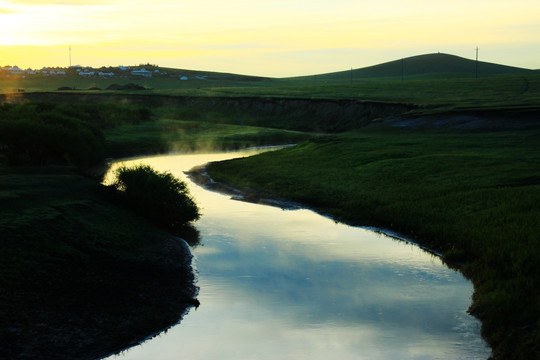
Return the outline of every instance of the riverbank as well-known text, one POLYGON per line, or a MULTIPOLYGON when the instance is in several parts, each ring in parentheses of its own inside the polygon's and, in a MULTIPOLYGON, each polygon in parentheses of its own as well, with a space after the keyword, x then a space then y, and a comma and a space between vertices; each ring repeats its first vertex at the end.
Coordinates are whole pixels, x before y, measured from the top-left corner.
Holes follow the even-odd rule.
POLYGON ((0 256, 0 283, 2 290, 0 297, 0 357, 8 359, 52 359, 57 360, 98 359, 132 346, 180 321, 186 310, 197 304, 196 297, 198 290, 194 283, 195 276, 191 264, 192 255, 187 244, 133 214, 118 201, 114 192, 69 166, 50 167, 0 167, 0 242, 2 249, 0 256))
POLYGON ((350 224, 375 226, 391 229, 443 255, 443 259, 452 264, 461 264, 459 270, 475 284, 475 291, 470 312, 483 321, 482 333, 492 348, 494 359, 531 359, 539 356, 540 315, 538 283, 540 266, 538 235, 540 225, 538 170, 540 151, 538 147, 538 130, 530 129, 517 131, 455 131, 396 129, 368 129, 342 135, 321 137, 292 148, 248 158, 210 164, 208 171, 214 180, 238 188, 249 188, 304 204, 350 224))
MULTIPOLYGON (((335 221, 339 221, 322 208, 316 208, 278 196, 277 195, 252 188, 242 187, 244 188, 237 188, 231 185, 214 181, 206 169, 213 163, 211 163, 191 168, 186 174, 191 181, 208 190, 228 195, 234 200, 276 207, 285 210, 304 209, 308 209, 333 219, 335 221)), ((364 228, 386 235, 397 240, 403 241, 417 246, 429 253, 443 259, 443 254, 435 250, 422 245, 422 244, 392 230, 385 228, 364 226, 364 228)), ((461 264, 448 264, 453 267, 457 267, 461 264)))
MULTIPOLYGON (((493 131, 473 130, 467 140, 445 132, 415 133, 401 127, 414 120, 415 126, 425 127, 430 118, 404 118, 402 113, 411 111, 411 106, 341 100, 286 99, 241 97, 196 99, 192 97, 111 96, 36 94, 34 100, 55 102, 38 104, 37 108, 80 117, 104 130, 109 156, 125 156, 196 148, 202 145, 222 149, 264 144, 286 143, 303 140, 312 135, 243 125, 281 127, 298 129, 340 131, 369 123, 384 126, 383 118, 389 116, 393 130, 364 129, 341 135, 320 137, 301 146, 283 151, 271 161, 265 158, 242 168, 229 182, 255 188, 265 187, 267 191, 320 209, 342 220, 391 228, 442 252, 447 260, 466 264, 462 271, 474 280, 478 293, 484 293, 483 298, 476 298, 472 309, 484 322, 484 335, 505 355, 516 349, 524 354, 540 340, 538 333, 538 302, 538 231, 538 134, 536 129, 493 131), (153 105, 152 101, 172 100, 151 111, 139 104, 153 105), (126 97, 131 106, 106 104, 126 97), (219 127, 219 137, 212 134, 219 127)), ((46 288, 55 277, 66 278, 65 274, 73 274, 72 281, 62 285, 67 289, 74 284, 82 288, 100 262, 92 260, 112 250, 113 258, 131 261, 124 249, 133 250, 133 264, 145 264, 135 253, 144 249, 131 246, 134 239, 149 241, 157 248, 161 245, 154 228, 110 205, 110 199, 98 207, 94 204, 93 185, 78 192, 73 184, 87 183, 82 176, 61 170, 54 174, 41 174, 39 168, 20 169, 20 174, 3 173, 0 181, 22 187, 2 187, 0 195, 3 224, 21 223, 12 231, 2 225, 1 230, 11 232, 1 236, 8 260, 1 271, 6 286, 32 287, 25 279, 26 274, 40 275, 33 282, 46 288), (88 270, 81 270, 79 260, 88 254, 88 270), (57 189, 75 191, 56 198, 57 189), (11 204, 17 204, 22 211, 10 213, 11 204), (53 234, 62 234, 67 243, 58 242, 53 234), (130 239, 110 250, 119 238, 130 239), (152 231, 133 233, 140 225, 152 231), (41 250, 58 246, 50 256, 41 250), (102 223, 110 226, 95 233, 102 223), (62 185, 74 175, 78 180, 62 185), (10 255, 12 247, 21 254, 10 255), (26 253, 38 257, 26 259, 26 253), (90 198, 78 198, 85 193, 90 198), (80 247, 88 242, 90 248, 80 247)), ((22 303, 20 308, 5 306, 5 313, 25 313, 22 303)), ((474 106, 488 107, 483 102, 470 98, 474 106)), ((0 297, 5 303, 18 306, 5 295, 0 297)), ((423 108, 423 112, 436 113, 437 109, 423 108)), ((529 126, 527 122, 517 121, 518 127, 529 126)), ((529 100, 537 104, 534 91, 529 100)), ((507 107, 507 95, 500 101, 507 107)), ((106 284, 106 280, 96 282, 96 286, 106 284)), ((112 261, 109 270, 116 272, 112 261)))
MULTIPOLYGON (((126 348, 177 323, 188 308, 198 304, 190 251, 161 228, 133 214, 112 190, 100 184, 103 167, 90 172, 63 163, 70 153, 48 158, 47 151, 32 153, 33 148, 57 151, 51 136, 43 136, 44 146, 27 149, 25 144, 36 145, 32 138, 35 130, 1 139, 17 140, 18 152, 0 154, 0 245, 4 249, 0 256, 0 345, 0 357, 15 359, 96 359, 126 348), (36 154, 42 154, 40 166, 30 165, 36 154), (19 166, 8 166, 12 158, 19 161, 19 166)), ((86 104, 29 103, 2 107, 5 125, 18 124, 24 129, 20 114, 27 115, 29 122, 44 117, 43 126, 58 119, 99 127, 105 134, 106 142, 97 147, 112 157, 195 149, 224 149, 278 142, 289 143, 291 139, 308 138, 309 134, 245 126, 207 124, 200 122, 152 118, 144 107, 103 104, 99 107, 86 104)), ((186 228, 181 236, 194 246, 199 242, 197 229, 186 228)), ((95 135, 101 131, 93 128, 95 135)), ((88 143, 78 140, 79 145, 88 143)))

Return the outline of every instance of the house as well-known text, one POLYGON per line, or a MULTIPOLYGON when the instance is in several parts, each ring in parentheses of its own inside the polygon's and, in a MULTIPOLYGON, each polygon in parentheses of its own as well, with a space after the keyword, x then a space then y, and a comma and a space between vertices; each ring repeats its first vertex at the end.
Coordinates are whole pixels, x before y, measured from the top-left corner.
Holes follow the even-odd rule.
POLYGON ((18 66, 14 66, 10 68, 9 67, 8 72, 10 72, 12 74, 18 74, 16 75, 24 74, 24 70, 20 69, 18 66))
POLYGON ((77 73, 81 76, 94 76, 95 74, 95 72, 94 71, 90 71, 87 69, 84 70, 77 73))
POLYGON ((116 75, 112 72, 98 72, 98 75, 101 76, 105 77, 109 76, 111 77, 116 75))
POLYGON ((187 81, 188 79, 188 77, 186 76, 182 76, 181 75, 180 80, 187 81))
POLYGON ((136 70, 131 71, 131 75, 136 76, 148 77, 152 77, 152 72, 147 70, 143 68, 142 69, 136 70))

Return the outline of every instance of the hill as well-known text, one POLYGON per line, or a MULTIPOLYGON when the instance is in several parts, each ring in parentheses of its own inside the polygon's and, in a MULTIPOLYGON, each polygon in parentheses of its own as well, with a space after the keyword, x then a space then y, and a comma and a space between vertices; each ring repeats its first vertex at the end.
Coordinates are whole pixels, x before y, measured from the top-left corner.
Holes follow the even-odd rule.
MULTIPOLYGON (((424 79, 449 78, 464 78, 476 76, 476 61, 449 54, 437 53, 410 57, 363 68, 337 72, 316 75, 317 79, 326 80, 351 80, 385 78, 403 78, 424 79)), ((478 64, 478 76, 510 75, 511 74, 533 74, 539 72, 533 70, 479 61, 478 64)), ((312 78, 313 76, 306 77, 295 77, 295 79, 312 78)))
MULTIPOLYGON (((111 86, 123 86, 127 84, 135 84, 154 93, 157 91, 169 94, 208 95, 208 92, 223 94, 224 89, 238 88, 242 95, 271 94, 275 88, 297 86, 309 86, 308 92, 316 91, 313 86, 365 82, 365 80, 382 81, 401 81, 402 77, 407 80, 474 79, 476 75, 476 61, 453 55, 437 53, 433 54, 420 55, 392 61, 364 68, 314 75, 283 78, 273 78, 207 71, 167 68, 148 64, 127 69, 108 67, 97 69, 84 68, 82 77, 73 67, 60 72, 58 67, 54 76, 49 74, 45 75, 41 71, 24 74, 13 75, 4 69, 0 69, 0 93, 70 90, 89 90, 93 91, 106 90, 111 86), (148 76, 133 75, 132 71, 143 67, 148 76)), ((540 75, 540 70, 533 70, 479 61, 478 66, 478 76, 484 78, 503 75, 540 75)), ((291 93, 289 88, 286 93, 291 93)))

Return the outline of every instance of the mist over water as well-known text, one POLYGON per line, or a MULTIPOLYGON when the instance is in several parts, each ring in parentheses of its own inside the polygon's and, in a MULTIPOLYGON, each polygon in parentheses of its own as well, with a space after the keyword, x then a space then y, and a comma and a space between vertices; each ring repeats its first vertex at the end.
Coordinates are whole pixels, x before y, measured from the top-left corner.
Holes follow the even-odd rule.
MULTIPOLYGON (((479 322, 465 312, 471 303, 472 285, 458 273, 445 267, 439 259, 413 245, 364 229, 336 223, 309 210, 287 210, 231 200, 228 196, 210 192, 190 183, 190 191, 202 209, 203 217, 195 224, 201 234, 201 245, 193 249, 198 276, 200 308, 189 312, 178 326, 159 336, 118 356, 119 359, 329 359, 487 359, 490 351, 481 340, 479 322)), ((183 172, 206 162, 247 155, 242 153, 164 156, 138 159, 129 162, 148 164, 160 171, 168 171, 188 182, 183 172)))

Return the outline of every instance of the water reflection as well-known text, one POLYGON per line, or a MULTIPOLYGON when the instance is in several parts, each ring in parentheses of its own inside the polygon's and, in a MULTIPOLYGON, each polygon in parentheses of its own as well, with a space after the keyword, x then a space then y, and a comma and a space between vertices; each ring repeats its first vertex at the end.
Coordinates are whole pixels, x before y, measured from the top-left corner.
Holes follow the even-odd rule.
MULTIPOLYGON (((184 318, 181 324, 162 336, 133 349, 121 356, 126 359, 164 359, 179 358, 202 359, 326 359, 330 358, 349 359, 487 359, 489 351, 480 339, 478 322, 466 313, 473 287, 457 273, 445 267, 440 260, 416 247, 364 229, 338 224, 308 210, 286 210, 235 201, 191 184, 190 190, 204 212, 197 225, 203 244, 194 250, 199 277, 201 307, 184 318)), ((169 156, 141 159, 161 171, 170 171, 184 179, 183 172, 198 164, 235 155, 211 155, 169 156)))

